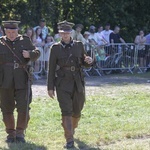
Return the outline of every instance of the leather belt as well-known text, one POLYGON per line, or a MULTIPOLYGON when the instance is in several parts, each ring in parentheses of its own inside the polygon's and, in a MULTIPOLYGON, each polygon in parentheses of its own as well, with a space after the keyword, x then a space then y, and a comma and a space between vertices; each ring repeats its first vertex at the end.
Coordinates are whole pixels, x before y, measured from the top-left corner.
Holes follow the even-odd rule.
POLYGON ((22 68, 26 68, 28 66, 26 65, 25 65, 14 62, 15 63, 4 63, 4 65, 9 66, 11 66, 15 68, 13 69, 22 68))
POLYGON ((69 67, 61 67, 61 69, 73 72, 75 71, 79 71, 81 69, 79 68, 74 67, 76 66, 73 66, 69 67))

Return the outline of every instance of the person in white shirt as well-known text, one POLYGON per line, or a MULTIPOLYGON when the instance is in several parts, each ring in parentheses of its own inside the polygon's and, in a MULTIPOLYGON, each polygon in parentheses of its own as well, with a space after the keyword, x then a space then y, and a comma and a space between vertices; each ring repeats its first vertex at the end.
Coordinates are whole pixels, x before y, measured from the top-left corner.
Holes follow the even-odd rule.
MULTIPOLYGON (((50 48, 55 42, 53 37, 49 35, 47 35, 46 39, 45 39, 45 45, 44 45, 44 61, 45 61, 45 71, 47 71, 48 68, 49 58, 50 57, 50 48)), ((46 72, 45 72, 46 73, 46 72)))
POLYGON ((91 47, 90 42, 88 38, 90 34, 90 32, 86 31, 84 33, 85 42, 84 47, 85 45, 85 49, 89 57, 90 55, 91 57, 91 47))
POLYGON ((108 22, 105 26, 105 30, 104 30, 101 32, 102 36, 105 40, 106 41, 108 42, 106 43, 110 43, 109 38, 110 38, 110 34, 114 31, 110 30, 110 24, 108 22))
POLYGON ((104 39, 102 35, 103 27, 102 25, 99 25, 97 33, 98 43, 98 45, 103 45, 108 44, 106 40, 104 39))
POLYGON ((91 45, 92 45, 96 48, 97 54, 99 59, 96 61, 103 60, 105 59, 105 54, 104 45, 108 43, 100 34, 95 33, 95 28, 96 30, 95 26, 91 25, 89 30, 90 34, 88 38, 91 45))
POLYGON ((43 19, 41 19, 39 24, 40 25, 33 28, 35 32, 36 30, 36 29, 40 27, 42 30, 42 39, 45 40, 46 36, 49 34, 48 27, 46 27, 46 21, 43 19))
POLYGON ((97 33, 98 37, 102 38, 102 34, 100 33, 103 31, 103 27, 104 26, 100 25, 99 24, 97 33))
POLYGON ((96 27, 92 25, 91 25, 89 29, 90 34, 88 38, 91 44, 96 45, 98 45, 98 37, 95 31, 96 27))
POLYGON ((78 24, 75 26, 75 30, 72 30, 72 36, 73 40, 81 41, 84 45, 85 43, 86 42, 84 37, 83 36, 81 32, 84 27, 82 24, 78 24))
POLYGON ((39 50, 41 54, 39 58, 35 61, 34 71, 36 72, 40 72, 39 73, 38 75, 42 75, 40 74, 43 63, 44 65, 43 54, 43 48, 45 44, 45 43, 42 37, 42 30, 39 26, 37 29, 36 27, 35 34, 35 39, 34 44, 39 50))

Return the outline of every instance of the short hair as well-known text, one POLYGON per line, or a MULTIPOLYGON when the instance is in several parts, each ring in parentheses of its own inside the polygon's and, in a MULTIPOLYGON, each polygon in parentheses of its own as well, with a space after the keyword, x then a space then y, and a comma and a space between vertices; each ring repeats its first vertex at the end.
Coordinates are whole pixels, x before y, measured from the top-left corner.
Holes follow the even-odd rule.
POLYGON ((106 23, 105 26, 110 26, 110 23, 106 23))
POLYGON ((39 20, 41 21, 39 22, 46 22, 44 18, 39 20))
POLYGON ((117 24, 114 28, 114 31, 117 27, 118 28, 120 29, 120 28, 117 24))
POLYGON ((99 24, 98 26, 98 30, 100 27, 103 27, 103 25, 99 24))

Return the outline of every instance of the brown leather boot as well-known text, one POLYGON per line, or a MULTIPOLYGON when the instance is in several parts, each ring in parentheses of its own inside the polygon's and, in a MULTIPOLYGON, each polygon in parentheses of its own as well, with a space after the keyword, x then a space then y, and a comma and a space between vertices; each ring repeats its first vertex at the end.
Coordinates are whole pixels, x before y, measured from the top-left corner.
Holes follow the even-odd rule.
POLYGON ((75 134, 75 128, 79 127, 78 126, 78 123, 80 119, 80 117, 77 118, 73 117, 72 118, 72 124, 73 130, 73 134, 75 134))
POLYGON ((16 131, 16 141, 18 142, 25 143, 26 142, 24 138, 25 137, 24 132, 27 127, 27 126, 29 119, 29 114, 25 113, 26 112, 22 113, 18 112, 17 122, 16 131))
POLYGON ((14 115, 12 114, 3 114, 3 121, 5 125, 6 129, 6 133, 8 134, 6 142, 8 143, 12 143, 15 142, 16 137, 15 124, 14 115))
POLYGON ((74 146, 73 129, 72 131, 73 127, 72 129, 72 117, 70 116, 62 116, 62 125, 64 129, 64 134, 66 141, 66 142, 65 148, 69 149, 67 148, 73 148, 74 146))

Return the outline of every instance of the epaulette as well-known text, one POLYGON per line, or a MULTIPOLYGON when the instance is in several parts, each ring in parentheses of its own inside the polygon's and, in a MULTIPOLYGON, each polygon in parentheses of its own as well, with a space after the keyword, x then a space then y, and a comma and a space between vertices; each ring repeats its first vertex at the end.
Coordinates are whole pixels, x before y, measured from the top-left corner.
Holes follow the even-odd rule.
POLYGON ((0 39, 2 39, 6 40, 6 36, 1 36, 0 39))
POLYGON ((55 43, 51 46, 60 46, 62 44, 59 42, 55 43))
POLYGON ((22 35, 22 38, 25 39, 31 39, 26 35, 22 35))
POLYGON ((54 45, 60 45, 61 43, 62 42, 58 42, 54 43, 54 45))
POLYGON ((73 40, 75 44, 79 45, 77 44, 83 44, 81 41, 73 40))
POLYGON ((26 35, 22 35, 23 38, 30 38, 26 35))

